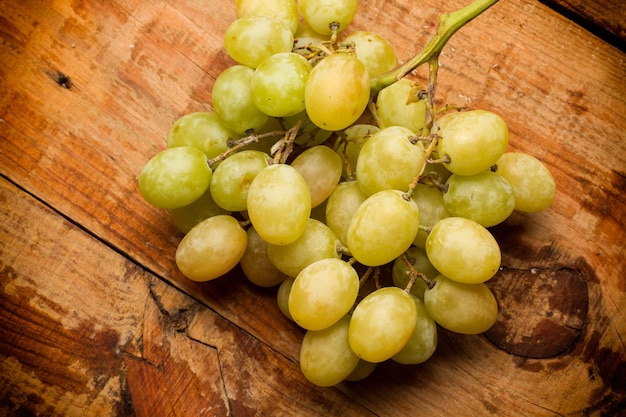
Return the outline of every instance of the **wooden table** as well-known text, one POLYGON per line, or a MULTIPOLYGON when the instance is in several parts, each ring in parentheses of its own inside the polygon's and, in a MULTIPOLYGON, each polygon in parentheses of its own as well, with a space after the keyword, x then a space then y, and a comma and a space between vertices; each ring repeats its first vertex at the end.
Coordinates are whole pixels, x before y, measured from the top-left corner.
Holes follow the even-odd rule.
MULTIPOLYGON (((374 416, 549 416, 564 415, 617 416, 626 408, 626 52, 626 8, 621 0, 557 1, 557 12, 536 0, 502 1, 455 35, 442 54, 437 101, 496 111, 507 121, 511 132, 510 149, 531 152, 551 169, 559 189, 551 209, 532 215, 516 214, 494 231, 503 248, 503 269, 489 284, 500 302, 501 316, 492 330, 480 336, 463 336, 441 331, 436 355, 421 366, 401 366, 383 362, 367 380, 324 389, 310 385, 301 375, 297 361, 302 330, 281 316, 275 302, 275 289, 258 289, 236 273, 202 285, 186 280, 175 268, 173 257, 180 235, 172 226, 167 212, 150 207, 138 194, 135 177, 148 159, 165 146, 165 133, 176 119, 186 113, 211 108, 211 89, 217 75, 233 63, 222 48, 222 34, 235 17, 234 1, 121 1, 5 0, 0 7, 0 415, 136 416, 374 416)), ((439 14, 460 8, 468 2, 361 0, 358 14, 350 30, 371 29, 391 40, 401 60, 407 60, 434 34, 439 14)), ((426 79, 422 68, 416 77, 426 79)))

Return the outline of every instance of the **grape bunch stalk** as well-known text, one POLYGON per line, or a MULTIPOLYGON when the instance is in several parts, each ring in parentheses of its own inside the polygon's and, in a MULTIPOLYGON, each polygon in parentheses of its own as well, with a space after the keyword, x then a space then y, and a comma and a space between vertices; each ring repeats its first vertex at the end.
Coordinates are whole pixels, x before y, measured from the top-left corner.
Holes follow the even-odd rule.
POLYGON ((391 43, 378 33, 367 31, 344 32, 358 11, 356 0, 235 0, 236 18, 224 33, 224 48, 235 63, 217 76, 212 91, 212 109, 183 115, 167 132, 167 148, 149 159, 138 177, 138 188, 148 203, 171 212, 173 224, 184 234, 175 253, 176 266, 187 279, 203 282, 222 277, 238 265, 251 284, 276 288, 277 308, 305 331, 300 350, 300 367, 307 380, 321 387, 366 378, 378 364, 389 360, 404 364, 420 364, 432 356, 436 348, 438 326, 461 334, 479 334, 489 329, 498 317, 498 304, 486 283, 500 269, 501 251, 489 228, 506 220, 514 211, 535 212, 548 208, 556 195, 554 178, 539 159, 524 153, 507 151, 510 133, 504 120, 492 110, 435 106, 439 54, 453 34, 498 1, 478 0, 462 9, 441 16, 438 31, 416 56, 400 65, 391 43), (427 86, 417 82, 414 69, 428 64, 427 86))

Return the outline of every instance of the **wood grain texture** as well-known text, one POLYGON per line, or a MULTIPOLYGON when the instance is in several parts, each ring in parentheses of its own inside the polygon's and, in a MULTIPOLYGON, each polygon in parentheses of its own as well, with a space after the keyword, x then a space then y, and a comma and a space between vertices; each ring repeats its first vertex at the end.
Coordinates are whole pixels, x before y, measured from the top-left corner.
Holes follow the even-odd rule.
MULTIPOLYGON (((2 176, 1 307, 2 411, 49 415, 264 415, 403 415, 418 412, 433 416, 463 415, 616 415, 626 403, 626 316, 626 205, 623 192, 626 182, 626 55, 536 1, 501 2, 463 29, 450 42, 442 54, 437 101, 496 111, 509 123, 512 150, 527 151, 548 164, 560 190, 552 207, 541 213, 515 216, 493 230, 503 249, 503 269, 490 283, 502 308, 498 324, 487 335, 467 337, 441 331, 437 355, 421 367, 405 367, 385 363, 366 381, 323 390, 311 386, 300 376, 297 361, 302 331, 281 316, 274 302, 275 290, 257 289, 236 272, 207 284, 192 283, 177 273, 172 255, 181 236, 175 231, 166 212, 149 207, 137 192, 135 177, 151 155, 164 148, 168 127, 184 113, 211 108, 210 91, 216 76, 232 63, 224 51, 221 36, 234 17, 234 4, 193 1, 120 2, 11 0, 0 3, 0 172, 2 176)), ((390 39, 402 61, 410 57, 435 33, 438 14, 461 7, 465 2, 362 1, 351 30, 374 29, 390 39)), ((425 70, 419 69, 414 76, 424 82, 425 70)))
POLYGON ((544 3, 554 3, 573 14, 579 16, 582 26, 588 28, 592 26, 607 32, 614 36, 616 41, 621 43, 622 51, 626 42, 626 3, 620 0, 605 0, 595 1, 573 0, 552 0, 544 3))

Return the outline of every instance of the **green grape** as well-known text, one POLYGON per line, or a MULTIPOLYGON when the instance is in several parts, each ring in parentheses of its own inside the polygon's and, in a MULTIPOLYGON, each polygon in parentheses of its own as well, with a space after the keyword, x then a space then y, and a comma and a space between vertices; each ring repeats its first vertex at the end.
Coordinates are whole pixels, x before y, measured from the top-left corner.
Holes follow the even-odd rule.
POLYGON ((412 199, 405 199, 403 192, 396 190, 383 190, 371 196, 358 207, 350 223, 347 235, 347 243, 353 257, 362 264, 369 266, 379 266, 392 261, 409 248, 418 231, 420 218, 418 206, 412 199))
POLYGON ((243 150, 230 156, 220 163, 215 170, 211 179, 210 191, 215 202, 221 207, 227 210, 234 211, 243 211, 247 209, 247 196, 249 187, 256 175, 268 166, 271 159, 268 155, 260 151, 248 150, 243 150))
POLYGON ((349 342, 352 349, 360 358, 373 363, 379 363, 392 357, 402 350, 409 340, 415 328, 417 317, 416 307, 412 297, 402 289, 395 287, 384 287, 369 294, 358 303, 352 315, 349 328, 349 342))
POLYGON ((296 32, 299 20, 297 3, 293 0, 236 0, 235 5, 236 17, 240 18, 259 15, 272 17, 284 23, 290 29, 292 33, 296 32))
POLYGON ((175 258, 179 270, 189 279, 202 282, 212 280, 225 274, 238 264, 246 249, 247 243, 247 234, 235 218, 229 215, 217 215, 204 220, 192 228, 181 241, 177 248, 175 258))
POLYGON ((167 144, 168 148, 183 146, 190 146, 198 149, 204 152, 208 159, 212 159, 229 149, 227 144, 229 139, 236 139, 236 133, 226 126, 222 121, 217 114, 213 112, 204 111, 186 114, 177 120, 172 126, 168 132, 167 137, 167 144))
POLYGON ((405 127, 393 126, 381 130, 373 135, 364 143, 359 154, 356 167, 356 174, 357 182, 364 193, 369 196, 379 191, 392 189, 404 191, 408 190, 410 185, 419 174, 424 163, 424 148, 421 141, 413 145, 409 139, 415 135, 405 127))
POLYGON ((335 234, 343 245, 347 245, 347 236, 350 223, 357 209, 367 198, 362 192, 355 181, 339 183, 327 200, 326 209, 326 224, 335 234))
POLYGON ((294 52, 304 55, 306 55, 310 52, 308 48, 311 46, 316 46, 323 42, 328 41, 329 37, 325 35, 320 34, 314 31, 309 24, 305 21, 299 21, 298 27, 294 36, 294 52))
POLYGON ((295 277, 286 277, 281 283, 278 289, 277 294, 277 302, 279 309, 289 320, 293 321, 288 305, 291 289, 295 280, 295 277))
POLYGON ((417 297, 411 296, 416 306, 416 322, 414 330, 406 345, 396 354, 391 359, 402 364, 419 364, 424 362, 432 356, 436 349, 437 343, 437 327, 435 322, 430 316, 422 300, 417 297))
POLYGON ((331 34, 330 23, 338 23, 338 31, 344 30, 351 22, 357 12, 358 0, 299 0, 299 9, 301 14, 304 19, 316 32, 326 35, 331 34))
POLYGON ((276 245, 268 244, 267 249, 267 255, 274 266, 283 273, 289 276, 297 276, 304 268, 318 260, 329 258, 339 258, 340 254, 337 251, 340 242, 330 228, 320 221, 310 218, 308 221, 305 231, 292 243, 284 245, 276 245))
MULTIPOLYGON (((414 270, 425 275, 427 279, 433 280, 439 273, 429 260, 424 249, 412 245, 404 254, 412 266, 414 270)), ((394 260, 392 267, 392 277, 394 285, 402 289, 406 288, 410 280, 409 268, 400 256, 394 260)), ((417 277, 409 292, 422 300, 424 292, 427 287, 426 281, 419 277, 417 277)))
POLYGON ((517 152, 508 152, 503 154, 497 162, 496 174, 506 178, 511 185, 515 196, 515 209, 525 212, 537 212, 545 209, 550 206, 555 197, 556 191, 556 185, 553 176, 544 164, 535 157, 525 153, 517 152))
POLYGON ((224 36, 224 46, 228 54, 238 63, 254 69, 266 58, 272 55, 283 52, 291 52, 293 45, 293 34, 288 26, 282 21, 273 17, 261 15, 254 15, 246 17, 240 18, 231 23, 227 29, 224 36))
POLYGON ((343 41, 353 43, 355 47, 357 58, 364 64, 368 71, 370 78, 372 78, 392 70, 398 66, 398 60, 394 48, 388 40, 380 34, 369 31, 356 31, 345 37, 343 41))
POLYGON ((333 133, 333 132, 321 129, 310 120, 306 111, 306 110, 295 115, 282 118, 285 129, 292 129, 298 122, 302 122, 302 123, 298 130, 296 137, 294 141, 295 143, 304 147, 311 147, 324 144, 333 133))
POLYGON ((224 70, 217 78, 214 84, 212 92, 212 100, 215 111, 223 122, 238 134, 243 134, 250 130, 258 130, 264 127, 269 120, 269 116, 259 110, 254 103, 252 96, 251 83, 252 77, 254 73, 253 69, 243 65, 234 65, 224 70))
POLYGON ((289 165, 283 164, 274 164, 259 172, 250 185, 247 198, 248 215, 252 224, 262 238, 270 244, 279 245, 285 245, 293 242, 305 232, 311 210, 311 203, 310 192, 306 183, 299 172, 289 165))
POLYGON ((336 322, 352 308, 357 297, 359 289, 359 278, 357 273, 350 264, 340 259, 332 258, 317 260, 305 268, 298 274, 292 286, 289 298, 289 310, 294 321, 303 328, 309 330, 319 330, 327 328, 336 322))
POLYGON ((231 212, 220 207, 213 199, 209 187, 204 194, 189 205, 177 208, 171 210, 172 221, 175 227, 180 231, 185 234, 201 221, 213 216, 223 214, 231 214, 231 212))
POLYGON ((343 53, 335 53, 328 56, 315 65, 308 78, 305 89, 305 100, 306 110, 312 122, 322 129, 332 131, 343 130, 355 122, 361 115, 367 106, 370 94, 368 73, 364 65, 353 54, 343 53))
POLYGON ((470 284, 457 282, 440 274, 435 280, 434 288, 425 290, 424 299, 424 304, 430 315, 437 324, 453 332, 465 334, 477 334, 485 332, 496 322, 498 314, 498 307, 496 299, 488 287, 484 283, 470 284))
POLYGON ((444 165, 453 173, 461 175, 473 175, 487 170, 494 165, 506 149, 509 137, 507 125, 497 114, 484 110, 473 110, 465 112, 448 114, 440 118, 438 122, 440 139, 437 146, 437 150, 440 157, 449 156, 450 161, 444 165))
MULTIPOLYGON (((418 184, 410 197, 418 204, 420 212, 420 225, 429 228, 433 227, 439 220, 450 216, 444 205, 443 193, 439 189, 423 184, 418 184)), ((424 230, 419 230, 414 240, 413 244, 424 249, 428 233, 424 230)))
POLYGON ((283 282, 288 277, 275 267, 270 260, 267 251, 268 244, 262 239, 253 227, 250 227, 247 232, 247 246, 245 251, 240 260, 240 265, 244 274, 249 281, 258 286, 263 287, 273 287, 283 282))
POLYGON ((329 147, 323 145, 319 145, 307 149, 299 155, 291 162, 291 166, 295 168, 302 175, 308 186, 311 194, 311 203, 312 207, 316 207, 328 198, 340 181, 343 166, 340 157, 329 147))
POLYGON ((269 116, 278 117, 285 117, 300 113, 305 110, 304 96, 305 92, 305 85, 312 67, 308 60, 301 55, 291 52, 285 52, 272 55, 263 60, 257 67, 252 78, 251 84, 253 101, 257 108, 269 116))
POLYGON ((300 350, 300 368, 306 379, 317 386, 328 387, 338 384, 348 377, 356 369, 360 359, 352 352, 348 340, 348 330, 350 322, 350 317, 346 315, 334 324, 326 329, 315 331, 307 331, 303 339, 300 350))
POLYGON ((376 101, 377 112, 383 127, 396 126, 401 126, 405 127, 419 135, 424 127, 426 110, 426 104, 424 100, 418 100, 416 96, 420 89, 418 84, 406 78, 402 78, 393 84, 381 90, 378 94, 376 101))
POLYGON ((190 204, 202 196, 209 187, 212 171, 207 162, 205 154, 198 149, 186 146, 165 149, 151 158, 143 168, 138 177, 138 187, 144 199, 153 206, 166 209, 172 209, 185 206, 190 204))
POLYGON ((357 365, 350 375, 345 378, 345 381, 349 381, 353 382, 360 381, 366 378, 373 373, 376 368, 377 364, 366 361, 360 358, 357 365))
POLYGON ((355 124, 344 130, 344 137, 336 143, 334 149, 341 158, 343 162, 343 166, 342 177, 345 179, 353 179, 355 174, 358 157, 363 145, 371 136, 380 131, 380 128, 374 125, 366 124, 355 124), (349 168, 350 172, 348 172, 347 165, 349 168))
POLYGON ((483 226, 490 227, 500 223, 510 216, 515 206, 515 198, 512 186, 504 177, 498 175, 491 171, 485 171, 477 174, 466 176, 452 174, 446 183, 447 188, 443 195, 443 201, 446 209, 452 216, 463 217, 474 220, 483 226))
POLYGON ((493 277, 500 267, 501 253, 497 241, 485 227, 472 220, 459 217, 449 217, 441 220, 433 227, 426 241, 425 249, 429 259, 435 268, 450 279, 464 283, 481 283, 493 277))

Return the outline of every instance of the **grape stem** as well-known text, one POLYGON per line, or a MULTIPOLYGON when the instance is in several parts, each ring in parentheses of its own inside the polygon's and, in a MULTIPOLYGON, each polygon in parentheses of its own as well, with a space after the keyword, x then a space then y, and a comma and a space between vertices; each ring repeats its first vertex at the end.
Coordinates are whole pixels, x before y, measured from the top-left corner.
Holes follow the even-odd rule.
POLYGON ((437 32, 420 52, 408 61, 395 69, 374 78, 370 80, 370 91, 374 95, 384 88, 396 82, 420 66, 437 58, 450 38, 462 27, 481 14, 494 4, 499 0, 475 0, 473 3, 450 14, 446 13, 440 16, 439 20, 440 24, 437 32))
POLYGON ((404 289, 406 293, 409 293, 417 278, 419 278, 425 281, 429 289, 433 289, 431 288, 434 287, 434 282, 427 278, 426 275, 416 270, 415 269, 405 253, 400 256, 408 269, 410 279, 407 285, 404 289))

